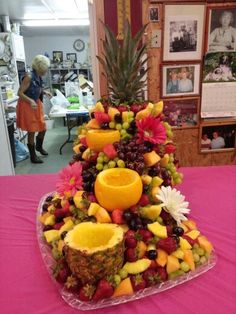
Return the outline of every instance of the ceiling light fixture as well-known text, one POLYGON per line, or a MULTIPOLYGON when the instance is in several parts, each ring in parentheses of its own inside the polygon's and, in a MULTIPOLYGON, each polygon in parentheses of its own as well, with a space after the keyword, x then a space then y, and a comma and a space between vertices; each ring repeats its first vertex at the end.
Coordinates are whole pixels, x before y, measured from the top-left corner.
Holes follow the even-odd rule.
POLYGON ((22 23, 23 26, 36 27, 42 27, 59 26, 84 26, 89 25, 89 19, 73 19, 67 20, 58 19, 54 20, 23 20, 22 23))

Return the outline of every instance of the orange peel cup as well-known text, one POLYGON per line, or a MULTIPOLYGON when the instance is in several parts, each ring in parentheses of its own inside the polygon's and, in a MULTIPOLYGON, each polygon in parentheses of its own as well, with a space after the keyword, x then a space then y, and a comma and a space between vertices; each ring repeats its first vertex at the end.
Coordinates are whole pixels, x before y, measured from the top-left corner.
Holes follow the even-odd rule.
POLYGON ((141 179, 139 175, 136 171, 130 169, 124 168, 111 168, 113 169, 108 169, 101 172, 98 175, 95 182, 95 194, 98 201, 100 205, 109 211, 113 211, 115 209, 125 210, 134 205, 137 204, 142 194, 143 186, 141 179))

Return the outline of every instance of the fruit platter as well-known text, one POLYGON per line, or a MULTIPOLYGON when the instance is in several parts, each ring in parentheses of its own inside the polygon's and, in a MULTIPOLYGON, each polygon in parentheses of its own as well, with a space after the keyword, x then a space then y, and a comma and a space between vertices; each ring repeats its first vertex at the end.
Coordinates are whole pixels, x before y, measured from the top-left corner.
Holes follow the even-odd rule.
POLYGON ((97 102, 90 112, 90 121, 78 127, 78 135, 73 148, 75 154, 67 166, 61 170, 54 192, 49 193, 42 198, 38 207, 37 230, 40 249, 47 268, 58 287, 64 300, 74 308, 85 310, 100 308, 136 300, 174 287, 204 273, 215 265, 216 259, 212 243, 201 232, 191 218, 189 204, 181 193, 176 189, 176 185, 182 182, 183 176, 178 170, 179 161, 175 158, 175 148, 172 131, 163 114, 163 102, 138 101, 138 95, 142 86, 142 76, 138 71, 142 63, 142 49, 138 44, 145 27, 132 39, 129 25, 127 25, 123 45, 119 45, 111 31, 106 27, 106 42, 104 46, 107 58, 101 61, 108 77, 112 96, 97 102), (125 72, 128 77, 124 85, 118 74, 129 64, 133 64, 125 72), (119 65, 111 60, 115 55, 119 60, 119 65), (122 55, 126 61, 122 63, 122 55))

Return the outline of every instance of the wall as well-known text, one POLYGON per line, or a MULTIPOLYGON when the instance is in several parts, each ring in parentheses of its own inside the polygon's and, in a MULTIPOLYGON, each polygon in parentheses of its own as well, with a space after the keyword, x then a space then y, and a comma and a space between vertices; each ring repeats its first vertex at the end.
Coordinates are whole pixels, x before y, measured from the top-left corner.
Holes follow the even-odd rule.
POLYGON ((66 60, 66 53, 77 53, 77 62, 83 63, 87 61, 87 50, 86 48, 89 41, 89 36, 83 35, 78 35, 76 36, 44 36, 24 37, 24 41, 26 57, 26 63, 30 66, 32 62, 33 57, 38 54, 44 54, 46 51, 48 54, 52 60, 52 51, 63 51, 63 59, 66 60), (79 38, 85 42, 85 49, 81 52, 77 52, 73 47, 74 41, 79 38))

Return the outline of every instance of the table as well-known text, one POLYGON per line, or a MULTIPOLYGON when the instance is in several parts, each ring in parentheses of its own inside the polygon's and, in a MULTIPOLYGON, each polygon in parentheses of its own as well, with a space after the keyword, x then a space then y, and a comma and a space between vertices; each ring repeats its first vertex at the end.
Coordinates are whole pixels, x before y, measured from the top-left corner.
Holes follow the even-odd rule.
POLYGON ((215 267, 201 276, 167 291, 136 301, 94 311, 80 311, 72 308, 64 302, 50 278, 41 258, 36 236, 36 209, 40 198, 46 193, 54 190, 58 174, 34 175, 23 175, 4 177, 0 177, 0 195, 1 199, 0 208, 0 245, 1 249, 0 270, 0 306, 2 314, 77 314, 87 313, 92 314, 147 314, 151 313, 166 314, 231 314, 236 313, 235 299, 236 295, 236 233, 235 229, 236 219, 236 166, 219 166, 217 167, 204 167, 182 168, 185 178, 179 188, 190 203, 191 215, 196 221, 200 229, 214 244, 218 257, 218 261, 215 267))
POLYGON ((71 130, 76 126, 81 125, 85 120, 86 122, 89 118, 89 110, 86 108, 81 106, 79 109, 73 109, 60 108, 60 110, 56 111, 50 111, 49 115, 51 119, 52 118, 57 118, 61 117, 65 118, 66 126, 67 126, 68 136, 66 140, 61 146, 58 153, 62 154, 62 150, 64 146, 68 143, 72 143, 74 141, 72 140, 71 139, 71 130))

